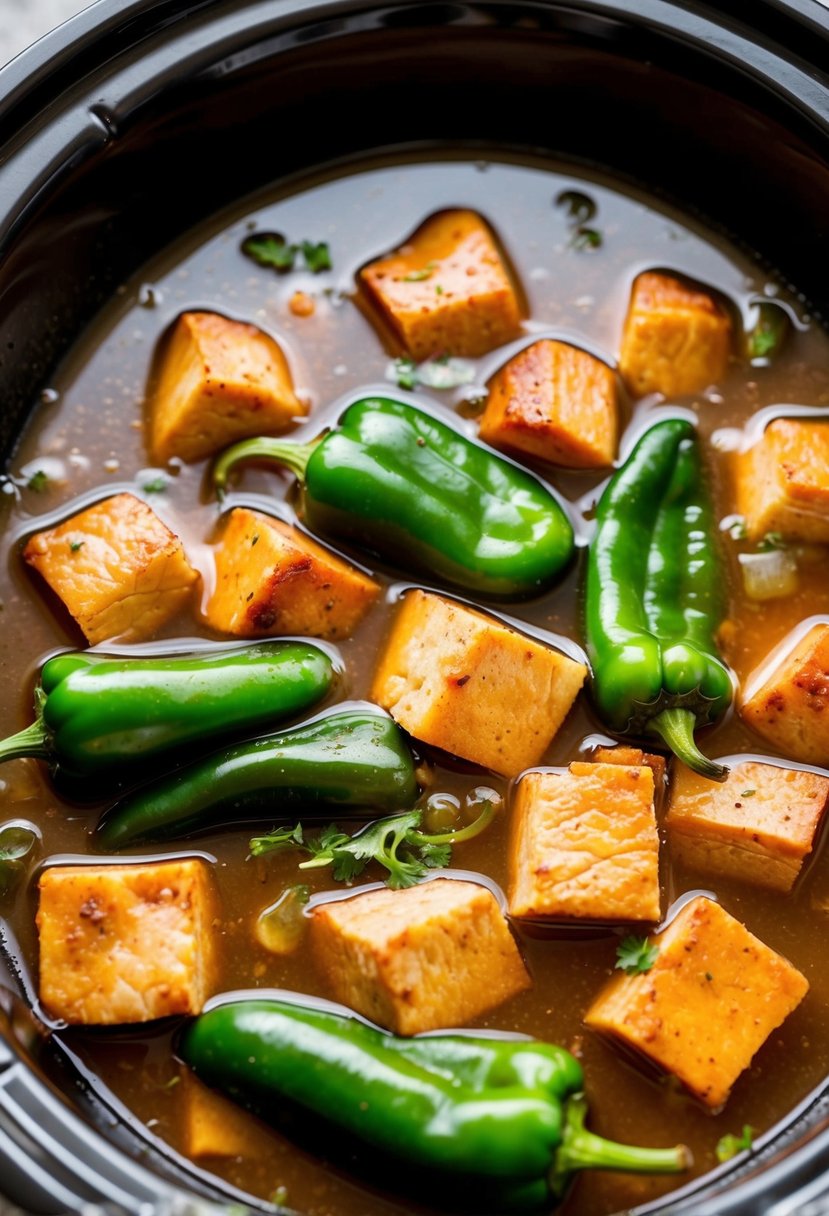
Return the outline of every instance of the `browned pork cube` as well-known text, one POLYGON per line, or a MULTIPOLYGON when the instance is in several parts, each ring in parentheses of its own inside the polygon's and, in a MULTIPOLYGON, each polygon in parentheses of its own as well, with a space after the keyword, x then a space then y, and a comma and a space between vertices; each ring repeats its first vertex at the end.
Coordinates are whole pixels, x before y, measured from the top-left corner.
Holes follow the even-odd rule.
POLYGON ((622 745, 602 746, 595 749, 592 754, 593 763, 610 763, 631 766, 647 766, 652 770, 655 790, 655 796, 657 800, 664 785, 667 769, 665 758, 657 754, 649 753, 638 748, 622 745))
POLYGON ((562 342, 544 339, 522 350, 500 370, 490 384, 487 405, 480 424, 480 437, 496 447, 536 456, 552 463, 574 468, 598 468, 611 465, 615 457, 617 441, 617 397, 615 377, 610 368, 590 354, 562 342))
POLYGON ((749 539, 756 540, 770 532, 778 533, 787 539, 815 543, 829 543, 829 422, 780 418, 768 425, 759 441, 736 457, 737 511, 743 515, 749 539))
POLYGON ((37 915, 40 949, 40 998, 51 1014, 72 1024, 100 1025, 144 1022, 177 1014, 198 1015, 216 983, 215 936, 216 903, 207 862, 192 858, 158 862, 51 866, 40 876, 40 903, 37 915))
POLYGON ((724 875, 783 892, 790 892, 812 848, 829 800, 829 779, 812 772, 786 768, 769 763, 745 762, 734 766, 723 783, 708 781, 677 762, 674 769, 669 812, 666 821, 674 854, 707 875, 724 875))
POLYGON ((825 766, 829 764, 829 624, 820 623, 815 625, 786 653, 776 661, 769 672, 765 663, 745 681, 746 692, 739 711, 744 721, 790 759, 825 766))
POLYGON ((307 407, 296 395, 287 361, 277 341, 253 325, 236 321, 212 312, 194 312, 181 315, 163 347, 155 388, 150 397, 150 446, 153 459, 163 464, 175 456, 187 462, 196 462, 243 438, 264 434, 279 434, 307 412, 307 407))
POLYGON ((128 493, 121 493, 90 507, 53 528, 31 536, 23 552, 24 559, 46 580, 93 645, 113 638, 137 642, 151 637, 158 628, 190 601, 197 575, 186 560, 181 541, 143 501, 128 493))
POLYGON ((686 284, 671 275, 645 271, 634 282, 621 344, 619 369, 631 393, 637 397, 656 392, 670 397, 696 393, 721 380, 727 370, 732 343, 732 326, 728 314, 709 292, 686 284))
POLYGON ((565 772, 530 772, 520 779, 512 808, 509 908, 512 917, 532 920, 657 921, 660 915, 658 860, 659 844, 655 820, 653 774, 649 766, 576 762, 565 772))
POLYGON ((521 319, 517 295, 488 225, 477 213, 469 210, 447 210, 428 218, 403 246, 395 252, 364 267, 359 274, 364 288, 409 354, 417 361, 444 353, 475 358, 520 335, 521 319))
POLYGON ((511 778, 539 761, 570 710, 587 675, 585 666, 483 614, 444 597, 417 590, 407 594, 399 608, 373 680, 371 698, 387 710, 413 737, 511 778))
POLYGON ((752 935, 739 921, 710 899, 699 896, 686 904, 664 930, 649 940, 659 949, 652 967, 642 974, 617 974, 586 1013, 585 1024, 645 1057, 648 1061, 674 1076, 709 1109, 717 1112, 725 1103, 734 1084, 767 1038, 799 1004, 808 990, 808 981, 790 963, 752 935))
POLYGON ((348 638, 375 601, 380 589, 377 583, 288 524, 247 508, 232 509, 220 541, 215 548, 215 586, 206 606, 205 620, 215 630, 241 637, 255 637, 296 634, 328 639, 348 638))
POLYGON ((462 880, 435 879, 404 890, 376 889, 345 899, 322 903, 313 909, 311 928, 311 950, 327 981, 334 998, 366 1017, 398 1034, 411 1035, 434 1029, 464 1025, 531 986, 530 978, 497 900, 487 887, 462 880))

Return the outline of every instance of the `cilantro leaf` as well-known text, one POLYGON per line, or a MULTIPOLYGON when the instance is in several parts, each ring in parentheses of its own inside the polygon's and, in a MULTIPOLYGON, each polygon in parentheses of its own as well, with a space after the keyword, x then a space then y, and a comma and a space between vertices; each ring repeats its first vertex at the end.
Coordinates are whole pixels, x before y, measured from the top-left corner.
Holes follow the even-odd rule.
POLYGON ((315 274, 332 269, 332 263, 329 246, 326 242, 312 242, 304 239, 300 245, 301 251, 307 268, 315 274))
POLYGON ((659 945, 651 944, 647 938, 640 938, 633 936, 628 936, 623 939, 617 948, 617 960, 615 967, 622 970, 626 975, 632 975, 645 973, 651 969, 655 962, 659 952, 659 945))
POLYGON ((278 273, 286 273, 293 269, 299 248, 293 244, 288 244, 281 234, 270 232, 252 234, 241 243, 241 252, 262 266, 274 268, 278 273))
POLYGON ((167 487, 167 478, 160 474, 159 476, 147 482, 142 486, 145 493, 162 493, 166 491, 167 487))
POLYGON ((449 865, 451 858, 451 845, 447 844, 425 844, 420 846, 420 854, 423 864, 428 868, 442 868, 449 865))
POLYGON ((754 1129, 747 1124, 742 1127, 742 1134, 738 1136, 730 1133, 725 1135, 718 1141, 715 1152, 719 1162, 723 1163, 731 1159, 739 1153, 745 1151, 750 1151, 753 1146, 754 1129))
POLYGON ((294 847, 303 847, 305 843, 303 837, 302 825, 298 823, 294 828, 286 827, 274 830, 270 833, 252 838, 249 842, 250 855, 256 857, 294 847))
POLYGON ((782 549, 786 547, 785 537, 780 532, 774 531, 769 531, 764 534, 757 547, 759 552, 768 552, 774 550, 782 549))
POLYGON ((580 225, 575 231, 570 241, 571 247, 577 250, 586 250, 599 248, 603 243, 603 239, 602 235, 598 230, 580 225))

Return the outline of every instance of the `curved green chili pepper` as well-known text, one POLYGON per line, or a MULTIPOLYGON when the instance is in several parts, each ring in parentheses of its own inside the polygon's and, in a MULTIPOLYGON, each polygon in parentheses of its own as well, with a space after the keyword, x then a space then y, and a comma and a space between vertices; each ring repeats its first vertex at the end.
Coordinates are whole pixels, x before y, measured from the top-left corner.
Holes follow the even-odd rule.
POLYGON ((359 1141, 363 1147, 427 1173, 433 1196, 461 1184, 466 1202, 479 1196, 478 1210, 538 1211, 562 1194, 573 1171, 587 1167, 673 1174, 688 1166, 685 1148, 645 1149, 613 1143, 585 1131, 582 1066, 564 1049, 539 1042, 445 1035, 400 1039, 343 1014, 273 999, 251 999, 222 1004, 205 1013, 185 1030, 178 1053, 200 1078, 267 1117, 287 1102, 359 1141))
POLYGON ((176 656, 110 657, 96 653, 64 653, 47 660, 42 669, 36 697, 37 718, 33 724, 0 744, 0 761, 27 755, 48 760, 62 777, 114 776, 119 779, 141 766, 198 744, 202 748, 224 737, 255 732, 309 708, 328 691, 335 676, 331 658, 321 648, 302 641, 275 641, 234 648, 223 647, 176 656))
POLYGON ((564 509, 539 480, 430 415, 402 402, 385 398, 365 398, 349 406, 333 429, 310 445, 272 438, 249 439, 233 445, 220 457, 213 471, 214 484, 221 492, 231 469, 242 460, 273 459, 289 467, 303 483, 302 516, 309 528, 320 535, 349 540, 396 563, 404 562, 468 590, 499 597, 525 597, 542 591, 571 559, 574 549, 573 529, 564 509))
POLYGON ((302 810, 350 811, 354 815, 376 810, 389 812, 413 805, 418 793, 412 756, 397 725, 389 716, 372 706, 356 704, 329 712, 310 722, 277 735, 227 747, 181 769, 162 780, 133 792, 104 814, 97 828, 98 843, 106 850, 117 850, 138 840, 178 838, 224 823, 246 823, 260 818, 283 819, 302 810))
POLYGON ((682 418, 657 423, 640 439, 628 460, 611 479, 597 506, 597 530, 589 549, 586 588, 586 642, 593 671, 592 690, 600 715, 619 733, 656 734, 691 768, 713 779, 722 779, 728 770, 702 756, 693 739, 694 728, 715 721, 731 703, 731 675, 716 653, 715 632, 721 618, 723 578, 716 551, 714 519, 703 479, 698 444, 692 424, 682 418))

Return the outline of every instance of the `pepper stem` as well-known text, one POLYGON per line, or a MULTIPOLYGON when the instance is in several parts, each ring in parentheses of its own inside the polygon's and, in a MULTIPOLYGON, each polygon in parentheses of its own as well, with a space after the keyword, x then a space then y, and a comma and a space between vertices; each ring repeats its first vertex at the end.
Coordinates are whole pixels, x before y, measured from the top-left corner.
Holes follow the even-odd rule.
POLYGON ((228 474, 236 464, 244 460, 263 459, 275 460, 289 468, 302 481, 312 452, 318 440, 305 444, 264 436, 241 441, 227 448, 215 463, 212 474, 214 487, 221 497, 224 493, 228 474))
POLYGON ((489 799, 482 801, 482 810, 476 819, 466 827, 442 833, 434 834, 425 833, 416 829, 409 831, 409 839, 416 843, 423 844, 455 844, 474 838, 486 829, 495 814, 495 808, 493 802, 489 799))
POLYGON ((569 1099, 566 1106, 562 1142, 556 1151, 549 1181, 552 1194, 558 1198, 564 1193, 571 1174, 582 1169, 597 1169, 654 1174, 671 1174, 685 1171, 691 1164, 690 1150, 683 1145, 662 1149, 641 1147, 621 1144, 589 1132, 584 1126, 587 1109, 585 1097, 580 1094, 569 1099))
POLYGON ((696 723, 696 717, 693 710, 675 707, 663 710, 648 722, 648 730, 658 735, 672 752, 686 765, 695 772, 709 779, 719 781, 725 780, 729 770, 726 766, 711 760, 701 753, 694 740, 694 730, 696 723))
POLYGON ((49 736, 41 716, 38 716, 34 723, 15 734, 0 742, 0 762, 17 758, 30 757, 41 759, 49 759, 51 754, 48 746, 49 736))

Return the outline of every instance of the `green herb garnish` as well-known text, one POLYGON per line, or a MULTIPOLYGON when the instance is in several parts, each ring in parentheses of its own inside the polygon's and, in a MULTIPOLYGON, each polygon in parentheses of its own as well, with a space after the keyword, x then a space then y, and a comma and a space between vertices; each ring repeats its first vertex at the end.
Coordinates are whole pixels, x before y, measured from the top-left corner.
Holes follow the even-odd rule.
POLYGON ((245 238, 241 245, 241 251, 259 265, 272 268, 279 273, 286 273, 293 269, 298 251, 298 246, 288 243, 280 233, 258 233, 245 238))
POLYGON ((168 482, 165 477, 161 475, 153 479, 143 485, 143 490, 147 493, 161 493, 166 491, 168 482))
POLYGON ((332 263, 329 246, 326 242, 311 242, 304 239, 299 245, 307 268, 315 274, 332 269, 332 263))
POLYGON ((249 845, 251 855, 257 857, 272 852, 298 848, 310 854, 310 859, 299 864, 300 870, 332 866, 332 876, 336 881, 351 882, 373 860, 389 872, 385 883, 394 890, 412 886, 431 869, 446 867, 451 859, 451 845, 475 837, 486 828, 494 815, 494 805, 483 801, 480 814, 472 824, 457 830, 439 834, 427 834, 420 831, 422 815, 418 809, 374 821, 351 836, 341 831, 336 824, 330 824, 319 832, 306 836, 301 824, 276 830, 266 835, 252 838, 249 845))
POLYGON ((745 1151, 750 1151, 753 1146, 754 1129, 747 1124, 742 1127, 742 1135, 726 1134, 718 1141, 715 1152, 719 1162, 723 1163, 731 1159, 739 1153, 745 1151))
POLYGON ((628 975, 643 974, 652 968, 659 954, 659 945, 651 944, 647 938, 640 938, 633 936, 628 936, 623 939, 617 948, 617 959, 615 967, 628 975))
POLYGON ((44 470, 40 469, 34 472, 29 478, 27 484, 27 488, 36 493, 41 493, 47 490, 49 483, 49 476, 44 470))
POLYGON ((568 217, 573 223, 581 225, 594 218, 597 213, 597 206, 591 198, 582 192, 571 190, 562 191, 556 198, 555 205, 566 210, 568 217))
POLYGON ((394 379, 400 388, 410 390, 415 389, 418 383, 418 371, 417 364, 407 356, 403 356, 394 360, 392 367, 392 374, 389 378, 394 379))
POLYGON ((69 543, 70 551, 73 553, 78 552, 82 548, 86 541, 81 540, 79 541, 70 541, 69 543))
POLYGON ((759 552, 766 552, 786 548, 786 542, 784 537, 780 532, 770 531, 763 536, 757 547, 759 552))
POLYGON ((401 281, 406 282, 418 282, 428 280, 431 276, 436 266, 435 261, 430 261, 426 266, 420 269, 403 276, 401 281))
POLYGON ((603 240, 602 234, 597 229, 580 226, 575 231, 571 239, 571 247, 577 250, 594 249, 601 247, 603 240))
POLYGON ((786 310, 779 305, 770 301, 763 300, 754 303, 757 309, 757 321, 745 336, 745 346, 747 357, 751 360, 769 360, 775 357, 783 347, 791 327, 791 320, 786 310))
POLYGON ((279 233, 257 233, 245 238, 241 245, 241 251, 259 265, 272 268, 281 274, 292 271, 295 267, 297 256, 301 254, 307 269, 315 274, 332 269, 332 263, 329 245, 325 242, 316 242, 304 240, 298 243, 290 243, 279 233))

